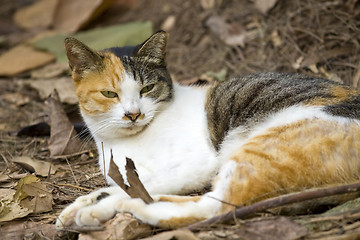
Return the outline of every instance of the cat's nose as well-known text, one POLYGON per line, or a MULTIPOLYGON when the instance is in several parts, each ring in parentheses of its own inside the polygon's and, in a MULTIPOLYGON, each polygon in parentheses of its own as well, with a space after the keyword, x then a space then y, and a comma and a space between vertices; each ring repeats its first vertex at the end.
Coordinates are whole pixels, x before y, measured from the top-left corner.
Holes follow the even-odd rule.
POLYGON ((141 114, 140 112, 135 112, 137 113, 126 113, 124 117, 128 118, 127 119, 132 121, 133 122, 134 122, 138 119, 141 114))

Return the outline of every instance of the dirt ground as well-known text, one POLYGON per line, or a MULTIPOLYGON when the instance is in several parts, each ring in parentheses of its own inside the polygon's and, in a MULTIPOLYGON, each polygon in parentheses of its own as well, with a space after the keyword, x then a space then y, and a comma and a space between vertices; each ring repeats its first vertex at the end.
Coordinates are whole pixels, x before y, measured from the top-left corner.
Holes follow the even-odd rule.
MULTIPOLYGON (((220 81, 236 75, 264 71, 299 72, 331 79, 359 88, 360 72, 360 0, 297 0, 289 1, 283 0, 273 1, 275 5, 268 9, 261 8, 265 1, 207 0, 132 0, 125 6, 120 4, 108 9, 82 29, 89 29, 141 20, 150 20, 153 24, 153 30, 166 29, 170 34, 168 49, 168 68, 174 79, 185 84, 197 81, 220 81)), ((52 199, 51 210, 39 213, 34 212, 7 222, 0 222, 0 239, 78 239, 78 232, 59 233, 54 230, 54 224, 56 217, 65 206, 77 198, 98 188, 106 186, 106 182, 97 167, 97 152, 93 143, 89 137, 82 136, 81 148, 75 153, 52 157, 49 148, 49 127, 43 125, 29 130, 23 127, 39 123, 48 123, 52 109, 51 104, 46 104, 37 90, 21 83, 23 80, 32 78, 32 74, 37 68, 14 76, 0 76, 0 189, 14 189, 22 177, 38 172, 34 165, 21 163, 18 157, 25 156, 52 164, 55 171, 36 175, 51 193, 52 199)), ((360 235, 360 209, 355 199, 355 207, 333 214, 321 214, 286 217, 278 216, 268 212, 259 214, 249 220, 239 220, 236 224, 218 225, 202 229, 196 236, 202 239, 358 239, 360 235)), ((17 27, 11 17, 17 9, 37 1, 34 0, 2 0, 0 12, 0 54, 5 53, 9 48, 34 36, 34 32, 28 32, 17 27)), ((67 115, 74 124, 80 121, 76 104, 62 103, 67 115)), ((65 69, 58 74, 57 79, 67 75, 65 69)), ((160 229, 154 229, 149 235, 158 233, 160 229)), ((4 195, 0 195, 0 211, 3 207, 1 199, 4 195)))

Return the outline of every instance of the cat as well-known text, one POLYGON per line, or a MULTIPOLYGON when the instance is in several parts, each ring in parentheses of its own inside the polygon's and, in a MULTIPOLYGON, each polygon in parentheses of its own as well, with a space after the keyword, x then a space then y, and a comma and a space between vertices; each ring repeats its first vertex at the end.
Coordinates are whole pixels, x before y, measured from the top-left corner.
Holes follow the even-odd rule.
POLYGON ((329 80, 297 74, 279 73, 257 73, 203 86, 182 86, 172 81, 166 66, 166 49, 168 34, 160 30, 138 46, 122 48, 111 48, 96 52, 72 37, 65 40, 65 46, 82 116, 96 142, 99 154, 99 165, 111 187, 101 189, 81 197, 62 211, 55 224, 59 230, 74 224, 80 226, 99 225, 111 218, 118 212, 130 212, 142 222, 166 228, 180 227, 233 210, 235 206, 245 206, 264 199, 300 190, 357 182, 360 178, 360 93, 355 89, 329 80), (122 175, 126 176, 125 163, 126 156, 135 162, 140 179, 155 201, 147 205, 140 199, 131 199, 107 176, 111 150, 122 175), (186 196, 186 194, 211 185, 213 189, 201 196, 186 196))

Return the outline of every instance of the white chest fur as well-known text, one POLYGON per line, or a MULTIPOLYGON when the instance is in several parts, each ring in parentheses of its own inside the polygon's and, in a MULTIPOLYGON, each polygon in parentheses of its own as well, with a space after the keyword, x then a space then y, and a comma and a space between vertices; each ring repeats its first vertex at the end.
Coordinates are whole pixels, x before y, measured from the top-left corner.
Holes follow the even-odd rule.
MULTIPOLYGON (((217 161, 216 154, 209 140, 204 106, 206 95, 206 89, 201 89, 179 86, 174 86, 175 93, 174 100, 165 110, 159 113, 145 130, 140 133, 133 136, 116 139, 107 139, 94 135, 99 151, 99 166, 104 173, 104 162, 106 172, 109 170, 110 152, 112 148, 115 163, 119 166, 120 170, 124 176, 125 171, 124 166, 126 157, 130 158, 134 161, 141 180, 150 193, 160 193, 173 194, 185 193, 198 188, 199 189, 210 183, 211 180, 218 170, 219 164, 217 161)), ((113 180, 106 175, 107 180, 110 184, 114 184, 113 180)))

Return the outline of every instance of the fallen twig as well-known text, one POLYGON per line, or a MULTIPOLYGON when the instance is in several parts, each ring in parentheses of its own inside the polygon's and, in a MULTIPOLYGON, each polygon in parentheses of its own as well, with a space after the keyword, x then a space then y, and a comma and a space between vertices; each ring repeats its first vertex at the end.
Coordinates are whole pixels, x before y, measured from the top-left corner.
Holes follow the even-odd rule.
POLYGON ((109 169, 108 174, 131 198, 141 198, 144 202, 148 204, 152 202, 153 202, 153 200, 143 185, 138 176, 134 163, 130 158, 126 158, 126 174, 127 180, 130 186, 126 185, 117 165, 115 164, 113 160, 113 155, 111 151, 111 156, 109 169))
POLYGON ((44 183, 50 184, 54 186, 59 186, 70 187, 85 191, 90 192, 94 190, 92 189, 91 189, 83 187, 78 186, 71 184, 66 184, 58 183, 54 184, 46 182, 44 183))
POLYGON ((245 207, 241 207, 229 212, 197 223, 187 226, 187 230, 188 229, 195 232, 202 228, 210 225, 216 223, 222 223, 234 220, 234 218, 243 218, 249 215, 266 210, 277 207, 283 206, 289 204, 326 197, 348 193, 354 193, 360 191, 360 183, 356 183, 354 184, 344 185, 335 187, 325 188, 313 190, 306 191, 292 194, 281 196, 274 198, 265 200, 245 207))

